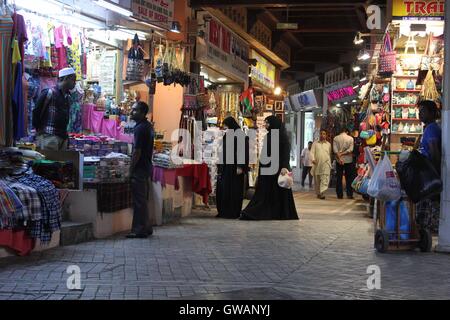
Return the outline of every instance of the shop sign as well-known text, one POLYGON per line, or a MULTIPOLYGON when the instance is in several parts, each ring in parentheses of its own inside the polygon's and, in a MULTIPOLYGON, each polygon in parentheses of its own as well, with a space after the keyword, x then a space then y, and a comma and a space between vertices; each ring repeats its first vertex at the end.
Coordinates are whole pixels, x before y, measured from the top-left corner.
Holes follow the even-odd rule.
POLYGON ((393 0, 393 19, 398 20, 444 20, 444 6, 445 0, 422 0, 418 1, 406 0, 393 0))
POLYGON ((133 17, 143 20, 155 25, 168 29, 171 27, 171 23, 174 19, 174 0, 132 0, 132 7, 133 17))
POLYGON ((296 94, 290 97, 291 106, 294 111, 308 111, 320 106, 323 103, 321 98, 323 94, 322 90, 318 89, 313 90, 309 90, 298 94, 296 94))
POLYGON ((352 86, 350 86, 348 87, 340 88, 329 92, 328 91, 327 96, 330 102, 335 102, 333 101, 341 100, 347 97, 355 95, 356 93, 352 86))
POLYGON ((344 81, 344 82, 331 86, 325 89, 326 94, 329 102, 333 102, 335 103, 352 99, 352 98, 356 97, 357 94, 353 86, 351 81, 344 81))
POLYGON ((263 57, 254 50, 251 50, 251 58, 256 59, 257 63, 256 66, 252 66, 251 73, 252 80, 256 82, 269 89, 275 89, 275 79, 276 67, 263 57))
POLYGON ((248 78, 248 64, 249 46, 246 42, 217 20, 213 18, 205 22, 203 18, 207 13, 198 13, 198 18, 202 26, 200 29, 202 36, 197 37, 197 46, 196 54, 197 60, 206 65, 211 67, 217 71, 243 82, 247 84, 248 78))
POLYGON ((106 95, 115 95, 115 83, 116 61, 116 52, 112 51, 107 51, 107 53, 103 55, 100 62, 99 75, 99 85, 102 89, 102 93, 106 95))

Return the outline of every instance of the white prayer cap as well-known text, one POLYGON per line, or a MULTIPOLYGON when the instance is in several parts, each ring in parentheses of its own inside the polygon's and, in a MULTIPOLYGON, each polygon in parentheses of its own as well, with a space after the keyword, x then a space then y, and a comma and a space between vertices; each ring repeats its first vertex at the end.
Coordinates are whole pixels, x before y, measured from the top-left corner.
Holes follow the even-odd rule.
POLYGON ((73 68, 69 67, 68 68, 64 68, 59 71, 59 78, 60 78, 74 74, 75 74, 75 70, 73 68))

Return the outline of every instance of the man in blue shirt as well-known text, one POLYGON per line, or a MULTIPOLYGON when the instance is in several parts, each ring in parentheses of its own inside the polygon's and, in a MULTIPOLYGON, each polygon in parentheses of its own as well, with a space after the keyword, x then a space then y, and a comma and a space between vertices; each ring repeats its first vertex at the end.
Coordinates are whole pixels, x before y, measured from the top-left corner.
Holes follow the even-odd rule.
MULTIPOLYGON (((422 139, 421 139, 419 151, 430 160, 438 173, 441 174, 442 135, 440 126, 436 121, 439 116, 439 111, 435 102, 430 100, 424 100, 419 103, 419 118, 425 125, 422 139)), ((434 233, 438 232, 440 209, 440 195, 429 199, 423 199, 417 204, 416 211, 417 223, 423 228, 428 229, 434 233)))
POLYGON ((419 103, 419 119, 425 124, 423 136, 420 145, 420 152, 430 160, 433 164, 438 172, 440 173, 441 169, 441 156, 442 148, 441 141, 442 137, 441 129, 439 125, 436 121, 437 120, 439 111, 435 102, 430 100, 424 100, 419 103))
POLYGON ((136 102, 132 108, 131 117, 136 123, 134 130, 134 143, 130 171, 132 196, 133 198, 133 220, 131 233, 127 235, 127 238, 145 238, 153 234, 153 229, 150 223, 148 206, 149 184, 149 179, 152 169, 152 159, 154 139, 154 132, 152 124, 147 120, 146 116, 149 111, 149 106, 143 102, 136 102))

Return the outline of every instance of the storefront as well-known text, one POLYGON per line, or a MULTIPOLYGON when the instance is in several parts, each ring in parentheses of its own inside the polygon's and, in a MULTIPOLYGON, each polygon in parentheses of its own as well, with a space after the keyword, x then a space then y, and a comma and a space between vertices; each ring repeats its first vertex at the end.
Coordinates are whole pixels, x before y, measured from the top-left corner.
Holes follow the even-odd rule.
POLYGON ((295 167, 294 174, 295 181, 300 181, 301 173, 301 163, 300 155, 302 150, 307 146, 309 141, 315 141, 317 131, 320 127, 322 119, 323 101, 323 89, 313 89, 286 97, 286 104, 287 108, 293 116, 295 120, 295 133, 291 138, 296 144, 292 143, 293 147, 291 160, 291 166, 295 167))
MULTIPOLYGON (((179 126, 184 93, 191 87, 191 80, 199 78, 185 71, 190 59, 186 53, 187 43, 164 32, 170 28, 163 26, 174 17, 174 1, 168 1, 169 9, 161 11, 167 16, 161 23, 150 16, 124 19, 89 2, 76 14, 57 2, 40 0, 38 4, 30 6, 28 1, 14 1, 5 10, 5 15, 18 15, 14 20, 23 23, 21 34, 16 34, 17 44, 11 69, 19 76, 2 84, 4 91, 16 97, 18 114, 6 114, 11 110, 2 103, 0 143, 1 147, 14 145, 28 150, 2 149, 2 168, 11 169, 11 157, 20 157, 24 161, 34 159, 41 178, 51 180, 54 186, 52 190, 61 194, 60 198, 52 198, 55 206, 63 205, 63 212, 58 216, 75 223, 91 224, 94 237, 100 238, 109 236, 115 233, 129 230, 132 218, 131 195, 128 179, 133 128, 134 124, 128 116, 135 100, 147 102, 151 109, 148 118, 154 122, 156 130, 155 153, 155 168, 149 214, 157 225, 189 214, 192 207, 193 192, 198 192, 206 200, 211 188, 206 184, 200 188, 191 186, 208 173, 204 169, 202 177, 195 176, 189 164, 173 168, 164 158, 165 153, 173 147, 171 143, 164 143, 179 126), (59 70, 68 66, 74 67, 77 77, 77 85, 71 96, 68 152, 41 152, 47 158, 41 162, 41 154, 34 152, 35 131, 32 127, 32 111, 42 90, 53 87, 56 83, 59 70), (86 16, 81 13, 91 9, 93 15, 110 19, 107 26, 105 21, 86 16), (168 171, 176 169, 174 181, 165 178, 164 170, 168 171), (19 71, 18 66, 23 66, 23 80, 19 71)), ((61 221, 55 222, 55 236, 51 238, 51 246, 58 246, 61 221)), ((129 9, 133 14, 138 8, 134 7, 129 9)))
MULTIPOLYGON (((419 118, 418 103, 422 100, 432 100, 441 108, 442 81, 444 62, 444 1, 424 1, 417 5, 407 2, 394 0, 393 5, 392 20, 388 25, 381 44, 377 67, 371 70, 360 87, 359 94, 365 116, 358 118, 358 134, 362 147, 377 161, 385 156, 390 160, 393 165, 399 161, 399 153, 412 151, 423 133, 423 125, 419 118)), ((377 249, 386 250, 387 242, 380 240, 380 234, 387 231, 395 234, 389 236, 389 240, 393 240, 399 231, 406 233, 401 235, 401 239, 411 239, 411 243, 396 243, 401 247, 409 247, 419 238, 415 231, 415 214, 418 209, 409 196, 408 192, 404 193, 398 201, 405 209, 390 207, 386 204, 389 197, 377 195, 376 190, 368 191, 364 187, 369 167, 373 169, 374 163, 366 163, 363 157, 358 157, 358 177, 354 182, 355 189, 365 195, 369 194, 379 201, 375 202, 380 209, 383 219, 376 237, 377 249), (392 211, 403 219, 400 226, 393 220, 392 211)), ((431 247, 431 241, 425 241, 424 235, 429 236, 438 230, 439 217, 430 214, 430 223, 426 227, 428 233, 421 234, 419 239, 423 246, 422 251, 428 251, 431 247)))

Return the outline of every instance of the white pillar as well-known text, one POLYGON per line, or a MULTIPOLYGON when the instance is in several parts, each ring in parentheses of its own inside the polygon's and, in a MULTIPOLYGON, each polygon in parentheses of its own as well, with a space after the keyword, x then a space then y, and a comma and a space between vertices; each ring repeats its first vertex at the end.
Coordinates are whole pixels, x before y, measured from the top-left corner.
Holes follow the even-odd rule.
POLYGON ((437 251, 450 253, 450 93, 450 28, 450 6, 446 2, 445 9, 445 53, 444 76, 443 99, 442 122, 442 148, 443 152, 442 159, 442 176, 444 187, 441 197, 441 216, 439 228, 439 237, 437 251))

